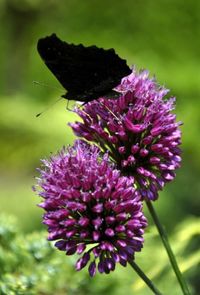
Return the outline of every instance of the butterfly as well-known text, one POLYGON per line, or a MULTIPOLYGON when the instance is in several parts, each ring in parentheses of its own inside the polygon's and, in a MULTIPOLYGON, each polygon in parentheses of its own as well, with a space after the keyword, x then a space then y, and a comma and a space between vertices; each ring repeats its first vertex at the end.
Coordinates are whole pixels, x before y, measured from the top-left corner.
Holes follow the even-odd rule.
POLYGON ((126 63, 126 61, 122 59, 115 53, 114 49, 107 49, 99 48, 96 46, 91 46, 87 47, 81 44, 77 45, 71 44, 61 40, 54 34, 38 40, 37 49, 41 57, 47 66, 57 79, 67 91, 67 93, 61 96, 69 100, 77 100, 86 103, 103 96, 109 95, 110 93, 114 93, 113 89, 118 85, 123 77, 130 74, 131 70, 126 63))

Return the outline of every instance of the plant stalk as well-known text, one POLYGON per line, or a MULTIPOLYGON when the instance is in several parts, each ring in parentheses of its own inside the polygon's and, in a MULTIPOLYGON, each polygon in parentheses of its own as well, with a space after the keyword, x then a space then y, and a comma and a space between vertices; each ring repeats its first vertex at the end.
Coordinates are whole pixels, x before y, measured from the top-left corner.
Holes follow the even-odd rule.
POLYGON ((129 263, 136 272, 146 284, 151 290, 154 294, 158 295, 162 295, 162 294, 155 286, 152 282, 144 273, 139 267, 133 260, 129 260, 129 263))
POLYGON ((181 288, 184 295, 190 295, 190 293, 186 283, 181 272, 179 268, 174 254, 171 248, 166 232, 164 228, 160 222, 155 210, 153 206, 151 201, 146 200, 146 203, 150 213, 153 219, 158 231, 162 241, 167 253, 172 267, 174 271, 181 288))

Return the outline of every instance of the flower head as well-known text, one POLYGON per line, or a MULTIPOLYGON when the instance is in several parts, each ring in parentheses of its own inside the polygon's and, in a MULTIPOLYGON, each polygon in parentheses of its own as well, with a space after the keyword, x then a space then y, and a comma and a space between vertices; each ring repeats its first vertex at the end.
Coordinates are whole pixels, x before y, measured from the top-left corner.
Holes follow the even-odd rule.
POLYGON ((97 101, 93 101, 87 104, 81 109, 76 110, 84 122, 70 124, 76 135, 99 144, 104 151, 108 150, 110 155, 116 163, 118 168, 122 171, 123 175, 134 176, 135 180, 135 185, 144 199, 155 200, 158 196, 158 190, 162 189, 165 183, 174 179, 175 175, 174 170, 180 167, 180 150, 178 146, 181 142, 181 133, 179 129, 180 122, 176 122, 176 115, 171 112, 174 108, 175 98, 172 97, 168 99, 166 97, 168 90, 157 85, 155 80, 149 78, 149 73, 145 71, 138 72, 134 69, 130 75, 122 79, 121 84, 116 88, 122 94, 116 99, 101 98, 97 101))
POLYGON ((133 186, 133 178, 129 177, 121 177, 119 172, 108 160, 108 154, 101 155, 99 148, 80 140, 75 142, 74 146, 63 150, 57 155, 48 160, 43 161, 44 166, 40 171, 41 175, 38 182, 42 189, 38 193, 44 200, 40 205, 46 212, 43 218, 43 223, 47 225, 49 233, 48 240, 56 240, 55 246, 69 255, 76 253, 83 256, 76 262, 76 269, 79 270, 89 264, 89 272, 91 276, 95 275, 97 268, 100 273, 108 273, 114 270, 116 262, 118 262, 125 266, 128 260, 134 258, 134 253, 141 250, 143 243, 143 233, 146 226, 147 222, 142 212, 142 205, 140 196, 133 186))

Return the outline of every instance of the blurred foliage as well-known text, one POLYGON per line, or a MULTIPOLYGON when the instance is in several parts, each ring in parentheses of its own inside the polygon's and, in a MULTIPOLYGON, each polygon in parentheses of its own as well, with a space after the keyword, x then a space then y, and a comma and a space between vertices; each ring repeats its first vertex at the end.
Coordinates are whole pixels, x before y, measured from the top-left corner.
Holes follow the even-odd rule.
MULTIPOLYGON (((118 265, 115 271, 108 275, 97 274, 94 278, 90 278, 87 269, 77 272, 75 271, 74 266, 77 257, 71 256, 64 256, 64 253, 54 249, 53 244, 45 240, 46 232, 36 232, 25 235, 21 232, 19 227, 13 217, 1 214, 0 219, 0 294, 4 295, 25 294, 56 294, 60 295, 65 294, 73 295, 112 294, 120 295, 129 294, 147 295, 150 294, 150 290, 130 267, 124 268, 118 265)), ((137 253, 136 258, 136 262, 155 283, 164 294, 177 295, 181 293, 175 277, 169 265, 168 260, 164 249, 160 250, 158 255, 152 255, 159 244, 159 238, 156 232, 155 228, 151 227, 146 235, 145 247, 141 253, 137 253)), ((198 247, 200 230, 200 220, 196 218, 191 218, 180 224, 178 229, 175 229, 171 238, 172 244, 178 259, 183 274, 187 276, 191 284, 195 278, 195 272, 197 281, 197 274, 200 252, 198 247), (192 248, 192 254, 189 252, 192 248)), ((191 287, 191 294, 198 294, 199 285, 191 287)))
MULTIPOLYGON (((199 57, 200 39, 200 1, 194 0, 187 1, 177 0, 124 0, 94 1, 68 0, 64 1, 48 0, 0 0, 0 65, 0 183, 0 210, 15 215, 24 233, 15 230, 15 223, 8 221, 8 240, 4 242, 8 249, 0 254, 2 263, 8 261, 2 269, 4 283, 0 286, 5 294, 46 294, 48 285, 51 290, 59 289, 59 294, 114 294, 122 295, 130 292, 130 286, 135 282, 132 290, 138 286, 137 294, 149 294, 130 270, 130 277, 127 276, 127 270, 120 269, 106 279, 99 276, 92 281, 84 271, 77 274, 72 270, 73 259, 67 258, 68 264, 63 267, 63 256, 59 256, 44 239, 44 235, 29 233, 41 229, 41 210, 36 207, 39 200, 31 190, 37 168, 40 164, 40 159, 47 157, 65 145, 72 142, 74 137, 66 122, 75 120, 74 112, 66 111, 67 102, 63 99, 47 112, 38 118, 34 116, 56 101, 65 92, 41 60, 36 49, 37 39, 55 32, 62 39, 78 44, 90 45, 95 44, 100 47, 109 48, 113 47, 120 56, 127 59, 129 65, 135 64, 139 68, 149 69, 152 75, 155 75, 159 83, 171 89, 171 94, 177 96, 177 118, 185 123, 181 128, 183 132, 183 163, 174 182, 166 186, 155 205, 163 223, 171 233, 174 247, 178 254, 181 265, 195 291, 200 289, 197 274, 198 266, 195 267, 197 258, 197 230, 194 217, 199 215, 200 205, 199 199, 200 193, 200 141, 199 137, 200 115, 200 61, 199 57), (48 252, 44 265, 33 259, 27 248, 31 240, 38 241, 40 249, 48 252), (40 264, 40 273, 45 289, 35 289, 40 286, 37 269, 40 264), (54 262, 59 266, 56 270, 59 274, 58 286, 54 272, 54 262), (33 85, 34 79, 51 87, 33 85), (35 266, 36 277, 31 270, 31 265, 35 266), (8 250, 15 245, 15 251, 8 250), (173 229, 179 224, 177 232, 173 229), (18 267, 24 271, 17 272, 18 267), (186 240, 182 240, 184 235, 186 240)), ((167 267, 167 261, 158 238, 151 233, 146 235, 145 248, 138 260, 147 271, 151 270, 151 275, 160 285, 160 276, 162 272, 162 289, 168 288, 168 284, 175 286, 175 280, 167 267), (159 260, 160 252, 163 256, 159 260), (152 271, 151 264, 155 265, 152 271)), ((179 294, 178 287, 174 287, 174 294, 179 294)))

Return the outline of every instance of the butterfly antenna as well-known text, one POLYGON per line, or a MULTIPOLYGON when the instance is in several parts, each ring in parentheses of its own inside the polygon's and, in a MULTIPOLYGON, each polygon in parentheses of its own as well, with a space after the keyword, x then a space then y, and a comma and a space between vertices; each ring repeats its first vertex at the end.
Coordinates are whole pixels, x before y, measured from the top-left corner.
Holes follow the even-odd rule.
POLYGON ((60 98, 50 105, 45 109, 41 112, 37 114, 36 113, 36 117, 38 117, 42 115, 43 113, 47 111, 51 108, 58 102, 63 99, 61 96, 60 98))
POLYGON ((42 82, 37 81, 33 81, 33 84, 46 87, 53 89, 59 90, 60 91, 64 91, 62 89, 55 86, 52 86, 42 82))

